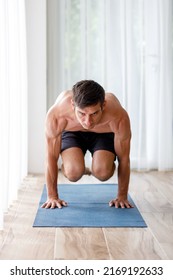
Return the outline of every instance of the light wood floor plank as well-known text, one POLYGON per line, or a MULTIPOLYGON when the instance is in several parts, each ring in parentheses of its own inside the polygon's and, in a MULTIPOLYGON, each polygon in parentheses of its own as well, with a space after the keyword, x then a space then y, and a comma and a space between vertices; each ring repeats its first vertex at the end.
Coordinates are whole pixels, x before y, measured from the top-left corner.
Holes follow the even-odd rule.
POLYGON ((163 194, 156 190, 157 191, 151 191, 141 190, 141 192, 132 192, 130 193, 132 198, 135 202, 136 205, 141 212, 161 212, 159 213, 166 212, 173 212, 173 204, 168 201, 163 194))
POLYGON ((53 243, 55 236, 55 231, 51 229, 39 230, 36 229, 34 232, 29 227, 23 234, 15 232, 11 228, 6 239, 5 243, 1 249, 0 255, 0 259, 3 260, 24 260, 28 259, 37 260, 44 260, 53 259, 54 247, 54 241, 53 243))
POLYGON ((158 172, 154 171, 156 172, 150 172, 145 175, 147 177, 148 181, 152 183, 163 196, 164 196, 168 203, 171 203, 173 206, 173 177, 172 172, 158 172))
MULTIPOLYGON (((140 210, 142 212, 161 212, 159 213, 166 212, 173 212, 173 204, 169 198, 169 201, 167 197, 165 194, 169 188, 170 193, 171 191, 171 187, 173 190, 173 187, 168 185, 167 180, 167 173, 165 174, 163 179, 161 183, 160 178, 160 172, 148 172, 146 173, 135 173, 135 176, 132 172, 131 187, 131 191, 130 193, 137 206, 140 210), (164 192, 161 190, 164 189, 164 192)), ((173 197, 173 192, 172 195, 173 197)))
POLYGON ((169 260, 173 260, 173 242, 168 242, 170 243, 164 242, 163 243, 161 242, 160 244, 162 248, 163 248, 167 255, 169 260))
POLYGON ((96 259, 94 260, 103 259, 109 259, 109 255, 105 241, 103 232, 101 228, 57 228, 56 231, 55 254, 55 259, 64 259, 73 260, 80 259, 87 260, 96 259))
POLYGON ((104 231, 107 242, 108 249, 110 253, 111 257, 111 259, 128 260, 133 260, 137 259, 139 260, 144 259, 142 260, 153 259, 151 260, 160 259, 167 259, 167 257, 164 252, 160 247, 158 243, 153 237, 149 229, 139 228, 105 228, 104 231))
POLYGON ((155 212, 151 213, 143 213, 144 218, 146 221, 148 225, 152 230, 153 233, 159 242, 164 243, 164 242, 169 243, 173 243, 173 213, 158 213, 155 212))

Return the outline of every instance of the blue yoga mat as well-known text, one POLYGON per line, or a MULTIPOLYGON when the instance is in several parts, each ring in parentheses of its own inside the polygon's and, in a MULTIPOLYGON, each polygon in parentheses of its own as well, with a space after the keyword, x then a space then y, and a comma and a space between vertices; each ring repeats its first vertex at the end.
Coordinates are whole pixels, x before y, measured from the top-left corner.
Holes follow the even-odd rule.
POLYGON ((117 185, 113 184, 58 184, 59 197, 67 202, 69 206, 58 209, 59 208, 51 209, 45 209, 40 206, 46 201, 47 197, 46 187, 45 184, 33 226, 36 227, 147 227, 147 226, 141 215, 139 211, 132 200, 130 196, 128 196, 129 201, 133 204, 134 208, 127 209, 127 208, 122 209, 122 208, 109 207, 108 203, 111 199, 115 198, 117 191, 117 185))

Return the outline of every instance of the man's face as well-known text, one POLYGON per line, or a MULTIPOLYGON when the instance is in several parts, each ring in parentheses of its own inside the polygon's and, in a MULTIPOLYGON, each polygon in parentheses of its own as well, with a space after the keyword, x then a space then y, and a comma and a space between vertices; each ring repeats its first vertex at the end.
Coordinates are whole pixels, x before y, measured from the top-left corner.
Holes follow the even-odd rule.
POLYGON ((77 119, 84 129, 90 129, 94 128, 96 124, 98 124, 102 116, 103 108, 104 107, 101 107, 100 103, 97 104, 92 106, 88 106, 82 109, 77 106, 73 105, 74 106, 75 114, 77 119))

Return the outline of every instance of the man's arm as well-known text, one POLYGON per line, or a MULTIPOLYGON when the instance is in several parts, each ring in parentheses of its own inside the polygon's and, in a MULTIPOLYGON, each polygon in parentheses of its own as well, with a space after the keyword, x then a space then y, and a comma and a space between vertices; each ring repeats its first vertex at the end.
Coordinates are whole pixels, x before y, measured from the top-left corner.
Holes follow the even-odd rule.
POLYGON ((62 208, 62 206, 67 206, 67 203, 59 198, 58 193, 57 185, 58 173, 58 169, 57 162, 59 157, 61 146, 61 136, 62 135, 57 132, 57 127, 55 127, 54 120, 52 120, 50 124, 50 121, 47 121, 46 128, 46 168, 45 172, 47 191, 47 201, 40 207, 45 208, 54 208, 59 207, 57 208, 62 208))
POLYGON ((118 207, 125 208, 131 208, 133 207, 129 202, 127 198, 128 192, 129 183, 130 175, 130 156, 129 158, 130 150, 130 144, 131 138, 130 123, 128 118, 125 118, 120 121, 118 132, 119 133, 115 133, 115 139, 114 141, 115 151, 117 155, 119 164, 118 165, 118 192, 117 197, 109 202, 109 205, 112 206, 114 205, 117 209, 118 207))

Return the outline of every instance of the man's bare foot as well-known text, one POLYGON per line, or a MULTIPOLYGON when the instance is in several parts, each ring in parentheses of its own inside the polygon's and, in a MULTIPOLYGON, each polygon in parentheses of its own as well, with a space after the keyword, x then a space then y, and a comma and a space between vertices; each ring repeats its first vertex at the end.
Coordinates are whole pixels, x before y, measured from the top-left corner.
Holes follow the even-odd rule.
POLYGON ((92 174, 89 168, 87 167, 85 167, 85 173, 83 174, 87 175, 91 175, 92 174))

